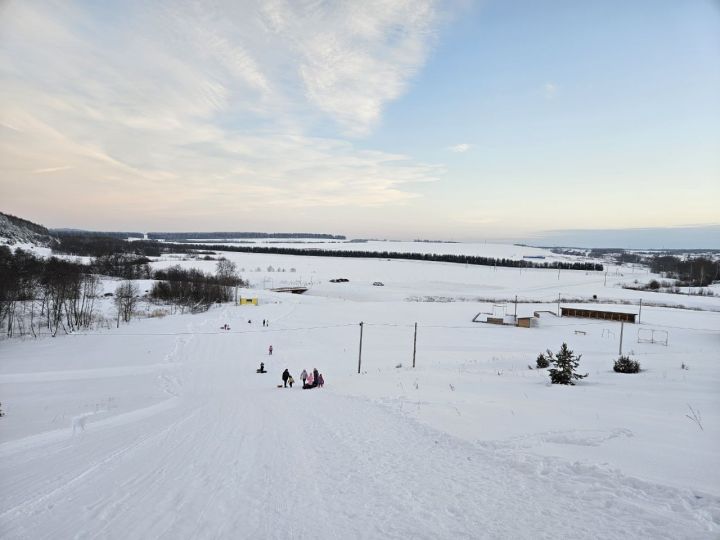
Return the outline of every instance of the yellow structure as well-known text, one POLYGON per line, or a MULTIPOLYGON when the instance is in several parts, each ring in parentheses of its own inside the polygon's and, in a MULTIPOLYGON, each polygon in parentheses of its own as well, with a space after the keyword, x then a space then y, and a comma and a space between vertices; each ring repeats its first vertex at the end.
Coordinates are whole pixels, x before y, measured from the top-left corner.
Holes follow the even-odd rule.
POLYGON ((257 297, 251 298, 246 298, 240 297, 239 300, 239 305, 253 305, 257 306, 258 304, 258 299, 257 297))

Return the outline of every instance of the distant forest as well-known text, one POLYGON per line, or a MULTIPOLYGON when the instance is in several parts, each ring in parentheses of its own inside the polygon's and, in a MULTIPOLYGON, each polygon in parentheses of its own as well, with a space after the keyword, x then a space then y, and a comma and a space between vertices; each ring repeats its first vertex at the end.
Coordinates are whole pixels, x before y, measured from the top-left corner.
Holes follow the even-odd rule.
POLYGON ((121 239, 134 238, 143 238, 145 233, 137 232, 126 232, 120 231, 116 232, 96 231, 89 231, 77 229, 51 229, 51 233, 55 236, 62 238, 63 237, 97 237, 101 238, 105 237, 121 239))
POLYGON ((589 262, 537 262, 524 259, 520 260, 462 255, 410 253, 389 251, 373 252, 354 250, 343 251, 317 248, 263 247, 240 245, 221 245, 195 244, 148 241, 128 241, 115 238, 105 238, 89 236, 61 237, 61 245, 55 249, 56 252, 79 256, 101 257, 121 253, 137 256, 158 256, 162 253, 211 253, 219 251, 324 257, 377 258, 415 260, 491 266, 529 268, 543 268, 590 271, 603 271, 603 265, 589 262))
POLYGON ((250 232, 149 232, 148 239, 182 240, 191 239, 224 239, 247 238, 271 238, 275 239, 284 238, 307 238, 320 239, 343 240, 347 238, 342 235, 337 235, 310 233, 272 233, 250 232))
MULTIPOLYGON (((309 233, 273 233, 251 232, 148 232, 148 240, 159 240, 184 241, 198 239, 219 239, 223 240, 244 238, 261 239, 277 239, 294 238, 338 240, 346 240, 346 236, 340 235, 309 233)), ((48 233, 47 229, 18 218, 13 218, 20 221, 29 228, 33 226, 39 228, 38 232, 46 234, 51 234, 57 237, 86 237, 127 239, 128 238, 144 238, 145 233, 134 231, 119 231, 115 232, 99 231, 92 231, 77 229, 51 229, 48 233)))
MULTIPOLYGON (((524 259, 520 260, 463 255, 410 253, 385 251, 379 252, 374 252, 350 250, 346 251, 276 247, 228 246, 197 244, 193 246, 200 250, 290 255, 325 257, 376 258, 398 259, 456 263, 489 266, 528 268, 542 268, 589 271, 600 271, 604 269, 603 265, 589 262, 535 262, 524 259)), ((181 247, 187 250, 187 245, 181 247)))

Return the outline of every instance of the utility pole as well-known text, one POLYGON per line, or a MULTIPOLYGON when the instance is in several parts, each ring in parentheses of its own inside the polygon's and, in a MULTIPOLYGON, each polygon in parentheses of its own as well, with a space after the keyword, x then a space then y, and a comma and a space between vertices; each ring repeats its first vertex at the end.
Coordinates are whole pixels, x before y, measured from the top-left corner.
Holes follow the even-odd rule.
POLYGON ((358 374, 360 374, 361 370, 361 362, 362 350, 363 328, 363 322, 359 322, 360 328, 360 338, 359 347, 358 368, 358 374))
POLYGON ((558 294, 557 309, 557 316, 560 316, 560 303, 561 293, 558 294))
POLYGON ((621 330, 619 348, 619 356, 622 356, 622 351, 623 335, 624 325, 624 321, 622 321, 621 324, 621 330))
POLYGON ((515 295, 515 308, 514 315, 517 323, 517 295, 515 295))
POLYGON ((607 270, 606 270, 604 278, 604 287, 606 286, 607 280, 607 272, 608 274, 607 270))
POLYGON ((642 299, 641 297, 640 302, 638 318, 638 323, 639 325, 641 321, 642 305, 642 299))
POLYGON ((412 365, 414 369, 415 368, 416 362, 416 351, 417 331, 417 321, 414 326, 414 333, 413 354, 413 361, 412 365))

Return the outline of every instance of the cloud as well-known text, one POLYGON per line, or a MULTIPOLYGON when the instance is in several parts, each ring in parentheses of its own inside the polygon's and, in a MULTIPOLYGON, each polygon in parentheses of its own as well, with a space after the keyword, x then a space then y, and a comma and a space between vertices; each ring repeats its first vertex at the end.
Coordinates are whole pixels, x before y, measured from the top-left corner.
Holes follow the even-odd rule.
POLYGON ((554 83, 550 82, 546 82, 543 86, 543 92, 546 99, 553 99, 556 95, 558 90, 558 86, 554 83))
POLYGON ((350 134, 365 134, 379 121, 383 105, 399 96, 406 90, 409 80, 424 62, 434 33, 433 26, 437 17, 431 1, 405 2, 375 0, 360 4, 340 2, 331 9, 311 11, 309 15, 294 14, 302 23, 295 28, 302 31, 303 39, 298 40, 298 49, 301 58, 300 71, 308 101, 337 120, 350 134))
POLYGON ((58 166, 56 167, 50 167, 46 168, 36 169, 32 171, 31 170, 32 174, 43 174, 62 171, 67 170, 73 168, 69 166, 58 166))
POLYGON ((68 216, 91 210, 99 215, 121 212, 131 206, 134 215, 236 213, 238 209, 355 207, 405 204, 416 197, 415 185, 439 179, 442 168, 416 162, 407 156, 359 149, 345 137, 367 134, 381 119, 383 107, 406 91, 412 76, 420 69, 433 42, 437 14, 432 1, 412 3, 375 0, 369 3, 326 2, 304 5, 276 0, 258 3, 224 2, 210 4, 187 2, 127 3, 89 8, 83 3, 48 4, 40 7, 20 2, 5 4, 0 25, 4 43, 0 53, 0 103, 4 127, 8 127, 0 141, 0 167, 4 197, 15 205, 39 204, 34 194, 41 190, 49 201, 62 200, 68 216), (325 138, 311 135, 321 125, 325 138), (52 184, 42 177, 52 172, 52 184))
POLYGON ((466 143, 462 143, 449 147, 448 149, 453 152, 458 153, 463 153, 469 150, 472 146, 471 144, 466 143))

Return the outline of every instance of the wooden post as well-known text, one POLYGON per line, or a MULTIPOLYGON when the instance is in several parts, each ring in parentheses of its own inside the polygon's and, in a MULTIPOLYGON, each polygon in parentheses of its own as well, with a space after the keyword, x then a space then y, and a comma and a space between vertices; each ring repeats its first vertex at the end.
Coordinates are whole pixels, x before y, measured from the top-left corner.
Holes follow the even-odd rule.
POLYGON ((558 294, 557 309, 557 315, 558 317, 561 316, 560 309, 560 303, 561 293, 558 294))
POLYGON ((621 330, 619 348, 619 356, 622 356, 622 348, 623 336, 624 322, 625 321, 621 322, 621 330))
POLYGON ((413 360, 412 367, 415 368, 416 362, 416 351, 417 331, 417 321, 414 326, 414 333, 413 354, 413 360))
POLYGON ((358 368, 358 374, 360 374, 361 370, 361 362, 362 350, 363 328, 363 322, 360 322, 360 338, 359 347, 358 368))

